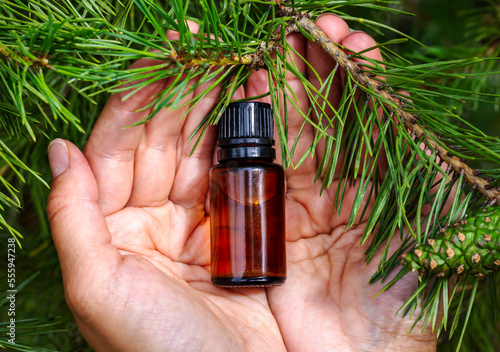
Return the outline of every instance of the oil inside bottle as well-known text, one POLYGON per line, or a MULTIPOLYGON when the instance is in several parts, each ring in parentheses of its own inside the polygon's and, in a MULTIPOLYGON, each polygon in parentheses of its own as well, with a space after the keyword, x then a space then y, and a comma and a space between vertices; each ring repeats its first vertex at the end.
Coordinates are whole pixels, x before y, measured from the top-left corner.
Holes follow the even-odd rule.
POLYGON ((212 228, 212 282, 218 286, 268 286, 282 284, 286 278, 285 241, 284 230, 284 182, 283 170, 277 164, 254 162, 245 167, 232 168, 230 163, 216 167, 212 170, 211 203, 211 208, 217 210, 211 214, 212 228))

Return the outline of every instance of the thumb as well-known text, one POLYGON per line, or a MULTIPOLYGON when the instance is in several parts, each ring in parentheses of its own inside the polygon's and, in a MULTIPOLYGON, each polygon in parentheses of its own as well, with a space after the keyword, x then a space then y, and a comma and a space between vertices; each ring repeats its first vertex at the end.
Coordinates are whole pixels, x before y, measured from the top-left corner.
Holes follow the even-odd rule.
POLYGON ((98 196, 97 184, 93 173, 86 159, 79 149, 71 143, 60 139, 55 139, 50 143, 48 152, 50 165, 54 178, 49 196, 47 210, 53 238, 59 256, 68 303, 83 303, 79 298, 92 287, 98 287, 106 282, 120 261, 121 256, 116 248, 111 245, 111 237, 106 224, 105 219, 97 202, 98 196))

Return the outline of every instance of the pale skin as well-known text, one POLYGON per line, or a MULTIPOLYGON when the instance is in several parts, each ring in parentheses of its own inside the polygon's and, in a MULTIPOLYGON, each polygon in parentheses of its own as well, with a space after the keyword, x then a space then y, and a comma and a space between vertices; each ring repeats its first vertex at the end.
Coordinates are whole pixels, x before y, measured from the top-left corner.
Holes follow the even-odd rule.
MULTIPOLYGON (((206 97, 182 120, 178 111, 163 110, 146 125, 124 129, 149 113, 136 111, 152 96, 171 82, 154 83, 123 102, 119 93, 111 96, 94 128, 83 153, 70 142, 56 139, 48 149, 54 179, 48 207, 53 236, 61 263, 66 299, 84 339, 97 351, 435 351, 437 337, 427 329, 422 335, 418 327, 408 334, 412 321, 394 315, 416 286, 415 276, 406 276, 387 292, 371 298, 383 286, 367 284, 376 269, 377 257, 369 266, 363 261, 366 245, 359 245, 364 223, 345 230, 356 188, 352 187, 345 197, 341 215, 337 217, 333 202, 338 180, 320 196, 320 183, 313 183, 318 157, 308 158, 299 169, 286 169, 287 187, 286 205, 288 280, 284 286, 271 288, 227 289, 214 287, 210 280, 210 219, 207 205, 209 174, 214 155, 215 129, 210 129, 192 157, 188 156, 193 145, 186 140, 217 100, 218 90, 206 97)), ((350 32, 346 23, 334 15, 323 15, 315 22, 333 41, 357 51, 373 46, 374 40, 363 32, 350 32)), ((308 42, 297 33, 286 38, 316 69, 324 79, 334 66, 333 61, 314 43, 308 42)), ((259 95, 268 91, 267 73, 260 69, 250 77, 246 92, 241 88, 234 98, 259 95)), ((300 108, 306 111, 309 105, 306 94, 296 77, 289 75, 288 81, 298 98, 300 108)), ((290 111, 289 144, 293 143, 302 122, 300 114, 290 111)), ((296 152, 299 158, 311 143, 313 128, 304 131, 296 152)), ((342 86, 337 82, 330 97, 333 104, 340 97, 342 86)), ((364 55, 381 60, 380 51, 372 50, 364 55)), ((152 61, 140 60, 134 66, 150 65, 152 61)), ((307 67, 297 59, 297 65, 307 74, 307 67)))

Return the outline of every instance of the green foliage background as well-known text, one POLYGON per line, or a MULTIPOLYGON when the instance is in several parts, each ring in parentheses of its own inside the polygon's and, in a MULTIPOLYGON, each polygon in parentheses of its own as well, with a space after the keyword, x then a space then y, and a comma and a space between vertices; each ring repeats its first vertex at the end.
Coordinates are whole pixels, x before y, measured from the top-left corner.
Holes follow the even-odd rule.
MULTIPOLYGON (((20 171, 26 182, 22 183, 6 166, 5 162, 0 162, 0 174, 17 189, 20 206, 16 209, 5 207, 3 214, 8 224, 20 232, 22 248, 17 249, 16 263, 17 283, 32 280, 17 294, 16 307, 17 330, 16 341, 37 350, 74 351, 90 350, 79 334, 65 303, 57 255, 51 237, 45 214, 46 201, 49 190, 37 177, 27 171, 20 171)), ((360 8, 348 15, 370 18, 378 22, 387 24, 417 39, 427 47, 422 47, 411 41, 390 47, 399 54, 417 63, 485 56, 499 55, 500 37, 500 4, 493 1, 461 0, 410 0, 387 5, 415 13, 416 17, 397 15, 360 8), (493 10, 483 11, 487 5, 493 10)), ((62 119, 55 121, 55 131, 42 122, 37 125, 41 132, 36 141, 30 141, 26 136, 1 134, 1 139, 29 168, 38 172, 46 183, 50 184, 50 171, 47 160, 47 147, 50 140, 59 137, 71 140, 82 148, 106 99, 106 93, 94 96, 96 104, 92 104, 69 91, 63 82, 55 80, 56 90, 68 100, 66 104, 79 120, 84 133, 62 119)), ((477 293, 478 297, 474 306, 462 347, 462 351, 500 351, 500 323, 492 321, 488 285, 482 285, 477 293)), ((500 136, 500 117, 499 104, 472 103, 456 107, 467 120, 490 135, 500 136)), ((498 94, 500 90, 500 74, 465 78, 461 81, 443 81, 433 83, 471 89, 485 93, 498 94)), ((6 271, 7 239, 12 235, 5 228, 0 231, 1 248, 0 259, 0 288, 3 294, 7 288, 5 276, 6 271)), ((379 41, 387 41, 392 34, 382 35, 352 20, 351 28, 365 30, 379 41)), ((444 333, 439 340, 438 351, 448 351, 454 349, 458 336, 449 341, 444 333)), ((5 303, 0 309, 0 341, 5 341, 7 316, 5 303)), ((499 71, 498 60, 473 67, 479 71, 499 71)), ((0 120, 16 119, 15 113, 0 110, 0 120)), ((0 32, 9 26, 5 20, 0 19, 0 32)), ((440 101, 443 105, 451 103, 443 96, 440 101)), ((119 62, 120 67, 126 67, 128 62, 119 62)), ((134 16, 141 16, 140 12, 135 9, 134 16)))

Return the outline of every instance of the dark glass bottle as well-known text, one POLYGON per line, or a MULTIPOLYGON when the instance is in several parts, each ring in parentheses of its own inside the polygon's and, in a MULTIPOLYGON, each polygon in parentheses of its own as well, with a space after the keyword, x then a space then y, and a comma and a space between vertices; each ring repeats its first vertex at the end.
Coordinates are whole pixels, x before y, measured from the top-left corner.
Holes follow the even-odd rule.
POLYGON ((285 190, 284 172, 281 166, 273 162, 275 155, 273 133, 273 113, 269 104, 254 102, 231 103, 223 114, 218 125, 218 143, 219 149, 217 153, 219 164, 213 167, 210 173, 211 225, 211 269, 213 285, 227 287, 269 286, 283 284, 286 279, 285 220, 284 206, 285 190))

